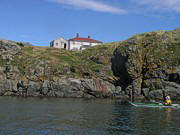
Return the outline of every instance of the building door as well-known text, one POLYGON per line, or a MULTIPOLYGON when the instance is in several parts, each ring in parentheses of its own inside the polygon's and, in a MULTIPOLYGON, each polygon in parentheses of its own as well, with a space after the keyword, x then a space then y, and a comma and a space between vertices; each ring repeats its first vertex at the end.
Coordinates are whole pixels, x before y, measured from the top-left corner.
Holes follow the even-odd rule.
POLYGON ((65 42, 64 44, 64 49, 66 49, 66 45, 67 46, 65 42))

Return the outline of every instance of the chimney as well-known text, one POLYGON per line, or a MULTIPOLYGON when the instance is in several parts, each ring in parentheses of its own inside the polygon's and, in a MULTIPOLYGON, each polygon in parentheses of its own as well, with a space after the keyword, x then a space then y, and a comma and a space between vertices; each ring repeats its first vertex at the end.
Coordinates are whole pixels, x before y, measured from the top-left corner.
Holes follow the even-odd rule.
POLYGON ((92 37, 88 36, 89 39, 92 37))
POLYGON ((79 38, 80 36, 79 32, 78 34, 77 32, 76 37, 79 38))

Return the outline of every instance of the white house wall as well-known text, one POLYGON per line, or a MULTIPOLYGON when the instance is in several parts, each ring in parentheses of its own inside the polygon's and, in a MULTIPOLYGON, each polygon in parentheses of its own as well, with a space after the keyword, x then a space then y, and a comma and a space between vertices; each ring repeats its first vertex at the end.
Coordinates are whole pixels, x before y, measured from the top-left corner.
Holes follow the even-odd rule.
POLYGON ((69 50, 80 50, 80 46, 82 46, 82 43, 80 42, 74 41, 70 41, 69 44, 70 45, 69 50))
POLYGON ((62 43, 60 40, 55 40, 54 43, 54 48, 63 48, 62 43))
POLYGON ((102 45, 102 43, 91 43, 91 46, 102 45))
POLYGON ((50 43, 50 46, 56 48, 64 48, 65 43, 66 44, 66 48, 64 49, 69 50, 83 50, 88 47, 83 47, 85 46, 91 46, 102 45, 102 43, 94 43, 88 42, 74 41, 68 40, 70 41, 65 40, 62 36, 61 38, 59 38, 55 40, 50 43))
POLYGON ((60 38, 55 40, 54 39, 53 46, 55 48, 64 48, 64 44, 66 44, 66 50, 68 46, 68 42, 62 38, 60 38))
POLYGON ((103 44, 101 43, 97 43, 83 42, 73 41, 69 41, 69 50, 79 50, 82 48, 80 47, 86 45, 89 46, 94 46, 103 44))

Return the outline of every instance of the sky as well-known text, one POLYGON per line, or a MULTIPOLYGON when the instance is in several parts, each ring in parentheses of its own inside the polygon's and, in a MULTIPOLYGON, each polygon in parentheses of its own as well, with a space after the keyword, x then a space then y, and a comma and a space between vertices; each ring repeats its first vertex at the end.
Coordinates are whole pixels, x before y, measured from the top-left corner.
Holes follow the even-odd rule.
POLYGON ((70 39, 76 36, 76 33, 80 33, 80 37, 85 37, 90 36, 94 39, 99 40, 105 42, 114 42, 124 40, 136 34, 158 30, 172 30, 180 27, 180 0, 0 0, 0 38, 21 42, 29 42, 36 46, 49 46, 49 42, 62 36, 66 39, 70 39))

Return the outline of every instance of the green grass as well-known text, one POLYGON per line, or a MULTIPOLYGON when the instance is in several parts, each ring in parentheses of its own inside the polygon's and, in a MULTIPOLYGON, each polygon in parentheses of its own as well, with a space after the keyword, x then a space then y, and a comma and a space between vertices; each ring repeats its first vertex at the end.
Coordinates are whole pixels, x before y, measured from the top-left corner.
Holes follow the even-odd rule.
MULTIPOLYGON (((117 48, 117 45, 109 45, 108 43, 108 45, 92 47, 82 51, 68 51, 63 49, 47 48, 28 46, 22 47, 22 50, 20 55, 16 55, 13 60, 13 65, 17 65, 19 70, 22 75, 27 74, 30 70, 35 68, 39 62, 37 61, 48 63, 48 65, 55 76, 66 74, 66 70, 70 69, 72 77, 82 77, 84 72, 88 72, 92 75, 97 75, 104 70, 104 66, 111 65, 111 58, 115 49, 117 48), (105 57, 105 60, 103 64, 98 64, 94 62, 90 59, 93 55, 97 57, 101 56, 105 57)), ((108 71, 104 71, 104 73, 108 75, 113 76, 112 71, 110 70, 108 71)), ((46 65, 42 64, 40 64, 38 65, 42 67, 46 65)))
MULTIPOLYGON (((29 46, 22 47, 21 53, 15 56, 12 63, 15 65, 17 65, 22 75, 27 74, 30 69, 34 69, 38 64, 39 62, 43 62, 47 63, 51 71, 57 71, 53 73, 58 76, 59 75, 58 71, 60 71, 62 75, 64 71, 68 69, 73 69, 73 72, 70 74, 75 77, 82 77, 84 72, 88 72, 93 75, 97 75, 102 72, 109 76, 113 76, 112 70, 106 71, 104 69, 105 66, 111 66, 111 60, 113 53, 116 48, 120 48, 119 50, 123 53, 127 53, 129 45, 138 46, 134 54, 128 54, 130 60, 136 59, 136 63, 140 59, 144 60, 144 56, 148 58, 147 63, 151 69, 151 65, 155 64, 159 64, 160 60, 162 65, 170 66, 175 66, 180 65, 180 37, 177 31, 157 31, 155 32, 150 32, 142 34, 138 34, 132 37, 127 40, 120 42, 114 42, 103 45, 92 47, 82 51, 69 51, 62 49, 49 48, 29 46), (95 63, 91 59, 91 57, 103 57, 103 61, 102 64, 95 63), (143 42, 145 45, 141 46, 143 42)), ((6 63, 6 61, 0 58, 0 64, 2 65, 6 63)), ((45 66, 45 63, 38 66, 45 66)))

